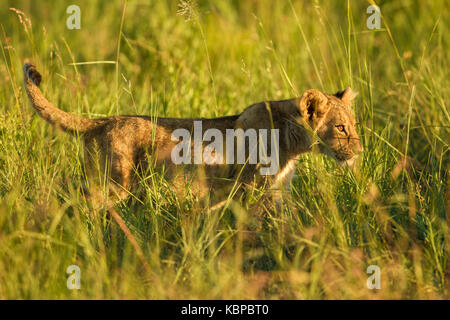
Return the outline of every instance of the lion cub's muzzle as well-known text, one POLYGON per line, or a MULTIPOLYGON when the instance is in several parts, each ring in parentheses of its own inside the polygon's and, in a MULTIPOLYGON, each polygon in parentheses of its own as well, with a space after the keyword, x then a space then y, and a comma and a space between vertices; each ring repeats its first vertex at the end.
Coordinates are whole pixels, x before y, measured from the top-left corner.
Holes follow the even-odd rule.
POLYGON ((364 149, 359 139, 359 138, 355 141, 357 141, 353 147, 352 148, 353 155, 350 157, 344 160, 340 160, 339 163, 342 166, 347 166, 351 168, 353 167, 360 156, 363 153, 364 149))

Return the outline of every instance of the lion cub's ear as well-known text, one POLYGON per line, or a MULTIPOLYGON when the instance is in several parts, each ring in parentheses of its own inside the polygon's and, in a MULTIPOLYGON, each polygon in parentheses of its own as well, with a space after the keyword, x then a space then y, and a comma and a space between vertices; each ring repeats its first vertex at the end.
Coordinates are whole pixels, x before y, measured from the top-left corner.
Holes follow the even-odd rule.
POLYGON ((341 99, 345 104, 350 105, 352 101, 358 94, 357 92, 353 92, 351 88, 349 87, 344 90, 336 93, 335 96, 341 99))
POLYGON ((313 89, 308 89, 310 90, 305 91, 300 100, 299 106, 303 118, 309 121, 314 122, 314 120, 323 116, 329 108, 328 104, 328 100, 326 96, 321 92, 317 90, 313 89))

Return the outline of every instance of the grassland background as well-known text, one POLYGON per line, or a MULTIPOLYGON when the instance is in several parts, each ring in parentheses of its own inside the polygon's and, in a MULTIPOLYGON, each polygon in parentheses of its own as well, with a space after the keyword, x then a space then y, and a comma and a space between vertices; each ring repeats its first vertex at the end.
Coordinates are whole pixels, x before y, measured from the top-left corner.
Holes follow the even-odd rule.
POLYGON ((449 31, 450 12, 448 1, 380 1, 382 30, 369 30, 366 26, 368 1, 199 1, 196 7, 180 15, 177 1, 48 1, 3 0, 0 19, 0 298, 60 298, 241 299, 354 299, 449 298, 449 181, 449 31), (267 212, 260 230, 251 229, 255 219, 245 205, 216 212, 203 208, 194 196, 178 199, 159 184, 144 185, 146 196, 117 208, 142 249, 149 268, 145 269, 133 246, 114 221, 91 217, 81 194, 81 143, 53 129, 33 112, 23 91, 21 68, 24 58, 30 58, 42 72, 44 94, 64 110, 88 117, 121 114, 140 114, 179 117, 207 117, 236 114, 249 104, 266 99, 282 99, 300 95, 305 89, 316 88, 331 93, 349 86, 359 93, 354 108, 365 150, 360 169, 353 172, 339 169, 334 162, 320 155, 302 155, 292 187, 292 198, 280 212, 267 212), (79 4, 82 13, 81 30, 66 29, 66 8, 71 4, 79 4), (81 269, 81 290, 66 289, 66 267, 77 264, 81 269), (377 264, 381 270, 381 290, 368 290, 366 267, 377 264), (112 61, 116 64, 69 65, 88 61, 112 61), (16 8, 26 15, 18 14, 8 8, 16 8))

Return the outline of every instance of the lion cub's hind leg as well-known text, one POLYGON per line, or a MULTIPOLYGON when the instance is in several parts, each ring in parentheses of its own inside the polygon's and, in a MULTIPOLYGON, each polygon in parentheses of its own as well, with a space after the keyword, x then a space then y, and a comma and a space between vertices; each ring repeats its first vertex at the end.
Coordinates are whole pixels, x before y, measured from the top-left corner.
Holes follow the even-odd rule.
POLYGON ((113 153, 110 157, 111 160, 110 165, 111 169, 109 178, 110 180, 108 196, 112 202, 116 203, 127 199, 130 195, 132 186, 131 182, 133 178, 135 165, 134 165, 132 157, 128 155, 113 153))
POLYGON ((101 210, 105 208, 109 208, 126 199, 130 196, 132 180, 134 172, 134 164, 131 152, 119 152, 111 143, 107 148, 101 147, 106 145, 102 140, 100 135, 86 135, 85 139, 84 160, 86 174, 86 178, 88 185, 87 199, 94 211, 101 210))

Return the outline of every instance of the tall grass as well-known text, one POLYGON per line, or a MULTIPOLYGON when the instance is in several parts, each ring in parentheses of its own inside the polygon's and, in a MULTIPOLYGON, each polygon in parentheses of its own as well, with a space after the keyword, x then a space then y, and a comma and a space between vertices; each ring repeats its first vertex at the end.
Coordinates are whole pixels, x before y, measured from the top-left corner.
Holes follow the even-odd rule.
POLYGON ((381 1, 382 30, 368 30, 366 25, 368 1, 199 1, 195 7, 192 2, 158 1, 78 1, 82 12, 82 29, 66 29, 66 9, 72 1, 5 1, 0 14, 0 298, 52 298, 251 299, 360 299, 449 298, 449 148, 449 9, 447 1, 381 1), (44 94, 63 109, 82 116, 94 117, 118 114, 138 114, 180 117, 208 117, 240 113, 249 104, 267 99, 282 99, 301 94, 305 89, 316 88, 332 93, 351 85, 359 94, 354 108, 365 150, 360 168, 353 171, 340 169, 331 159, 311 153, 300 158, 295 181, 281 211, 268 210, 261 216, 254 213, 249 203, 234 204, 221 211, 210 211, 188 189, 186 198, 176 198, 165 178, 141 180, 144 197, 136 198, 116 208, 143 252, 135 248, 118 224, 104 216, 93 217, 82 196, 81 142, 56 131, 33 113, 23 92, 21 68, 24 58, 31 58, 42 72, 44 94), (81 270, 81 290, 67 290, 66 267, 77 264, 81 270), (381 290, 369 290, 366 285, 368 265, 379 265, 381 272, 381 290))

